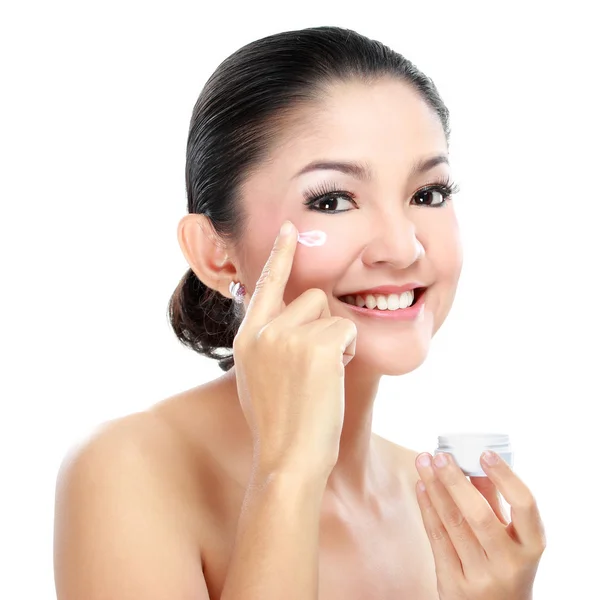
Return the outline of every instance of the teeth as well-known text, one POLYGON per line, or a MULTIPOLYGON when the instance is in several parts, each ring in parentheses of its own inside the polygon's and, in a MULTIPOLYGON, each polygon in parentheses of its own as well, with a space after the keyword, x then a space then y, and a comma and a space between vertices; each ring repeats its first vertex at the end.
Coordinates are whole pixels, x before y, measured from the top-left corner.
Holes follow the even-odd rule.
POLYGON ((400 296, 396 295, 397 294, 392 294, 388 296, 387 301, 387 309, 390 310, 396 310, 400 308, 401 306, 400 300, 400 296))
POLYGON ((389 310, 393 311, 400 309, 404 309, 412 305, 414 301, 414 290, 409 290, 399 295, 395 294, 385 295, 367 295, 363 297, 359 295, 355 296, 346 296, 342 298, 346 303, 360 307, 366 307, 370 309, 389 310))

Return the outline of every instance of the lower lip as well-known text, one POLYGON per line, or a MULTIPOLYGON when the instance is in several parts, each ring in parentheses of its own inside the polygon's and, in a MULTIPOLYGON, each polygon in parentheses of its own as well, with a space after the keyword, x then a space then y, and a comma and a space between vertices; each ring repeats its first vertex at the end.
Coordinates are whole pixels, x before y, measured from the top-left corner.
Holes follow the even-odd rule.
POLYGON ((424 309, 424 300, 428 290, 425 290, 420 296, 416 303, 410 307, 405 309, 400 309, 392 311, 387 310, 371 309, 364 307, 363 308, 340 301, 344 306, 359 314, 370 317, 388 320, 405 321, 415 321, 424 309))

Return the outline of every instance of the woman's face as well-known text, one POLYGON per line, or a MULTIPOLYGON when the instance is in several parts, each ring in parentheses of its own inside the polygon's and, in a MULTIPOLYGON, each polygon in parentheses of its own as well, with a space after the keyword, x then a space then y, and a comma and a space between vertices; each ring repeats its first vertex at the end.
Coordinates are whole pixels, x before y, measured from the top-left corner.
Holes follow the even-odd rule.
POLYGON ((243 185, 243 208, 249 221, 240 246, 240 278, 247 288, 247 304, 283 221, 290 219, 299 231, 322 230, 328 235, 324 246, 310 247, 298 244, 284 300, 288 304, 309 288, 319 288, 327 292, 331 314, 351 319, 356 324, 358 332, 355 359, 350 363, 380 374, 397 375, 414 370, 425 359, 431 338, 444 321, 453 302, 462 264, 458 227, 452 200, 444 204, 441 191, 416 192, 437 181, 451 180, 449 164, 441 162, 423 172, 412 172, 416 163, 439 155, 447 156, 447 144, 439 118, 407 83, 385 80, 372 85, 354 82, 336 85, 319 106, 300 109, 293 123, 284 131, 282 140, 268 162, 243 185), (383 318, 375 314, 377 309, 358 311, 340 299, 357 292, 383 286, 402 286, 412 283, 426 287, 419 316, 413 319, 383 318), (368 170, 369 176, 327 168, 298 173, 314 161, 358 163, 368 170), (308 195, 321 197, 310 206, 305 203, 308 195), (322 197, 333 189, 338 193, 322 197))

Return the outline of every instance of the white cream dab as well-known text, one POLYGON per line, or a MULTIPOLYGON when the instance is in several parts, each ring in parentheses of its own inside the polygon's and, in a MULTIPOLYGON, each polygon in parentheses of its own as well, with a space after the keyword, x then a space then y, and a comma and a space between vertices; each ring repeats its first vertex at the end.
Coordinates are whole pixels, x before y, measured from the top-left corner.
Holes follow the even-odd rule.
POLYGON ((298 234, 298 242, 306 246, 311 247, 316 246, 320 246, 324 244, 326 240, 326 233, 322 231, 318 230, 313 230, 298 234))

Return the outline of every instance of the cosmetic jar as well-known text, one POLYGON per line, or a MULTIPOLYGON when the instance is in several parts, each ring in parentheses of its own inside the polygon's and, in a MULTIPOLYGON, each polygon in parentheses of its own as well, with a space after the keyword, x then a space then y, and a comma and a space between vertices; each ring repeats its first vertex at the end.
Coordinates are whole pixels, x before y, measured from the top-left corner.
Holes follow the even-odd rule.
POLYGON ((438 436, 438 444, 433 456, 441 452, 451 454, 458 465, 466 476, 487 477, 480 464, 481 454, 486 450, 493 450, 513 468, 513 453, 508 435, 504 434, 484 433, 455 433, 438 436))

